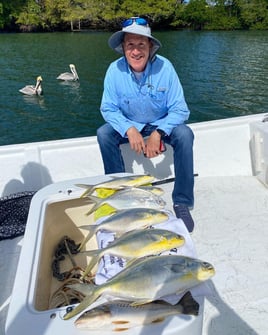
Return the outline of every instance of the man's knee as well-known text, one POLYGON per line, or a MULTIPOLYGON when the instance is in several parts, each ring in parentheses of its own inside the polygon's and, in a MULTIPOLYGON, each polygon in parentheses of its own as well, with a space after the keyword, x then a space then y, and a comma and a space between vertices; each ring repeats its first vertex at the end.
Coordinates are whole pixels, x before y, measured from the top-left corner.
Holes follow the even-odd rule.
POLYGON ((185 141, 189 143, 193 142, 194 138, 194 136, 193 132, 191 128, 184 124, 181 124, 174 128, 172 132, 172 137, 173 135, 175 140, 176 139, 180 141, 185 141))
POLYGON ((98 140, 100 140, 106 138, 110 138, 111 134, 111 130, 113 129, 110 129, 110 125, 109 124, 105 124, 103 125, 97 129, 97 136, 98 140))

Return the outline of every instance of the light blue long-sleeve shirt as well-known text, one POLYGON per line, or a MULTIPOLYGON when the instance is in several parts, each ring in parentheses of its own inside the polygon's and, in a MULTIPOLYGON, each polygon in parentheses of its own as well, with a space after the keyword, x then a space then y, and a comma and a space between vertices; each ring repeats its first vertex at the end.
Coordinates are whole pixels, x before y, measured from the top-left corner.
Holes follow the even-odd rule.
POLYGON ((104 120, 112 125, 112 127, 124 137, 128 129, 134 125, 140 132, 146 124, 155 125, 169 135, 174 127, 183 123, 188 119, 190 113, 187 105, 185 101, 183 90, 177 74, 173 66, 170 61, 162 56, 157 55, 153 62, 148 62, 145 70, 140 80, 137 80, 130 68, 125 57, 122 57, 110 64, 105 76, 104 85, 104 90, 100 109, 104 120))

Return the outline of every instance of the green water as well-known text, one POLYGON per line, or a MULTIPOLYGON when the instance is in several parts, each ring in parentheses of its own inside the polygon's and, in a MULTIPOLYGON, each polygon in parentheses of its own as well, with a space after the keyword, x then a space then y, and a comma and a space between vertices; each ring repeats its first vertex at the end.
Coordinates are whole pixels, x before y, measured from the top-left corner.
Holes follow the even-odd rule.
MULTIPOLYGON (((110 62, 119 56, 106 45, 111 33, 83 32, 79 33, 12 34, 0 34, 0 110, 1 114, 0 125, 0 145, 77 137, 95 135, 97 127, 103 123, 99 110, 105 72, 110 62), (18 90, 28 84, 34 84, 38 75, 42 76, 44 93, 42 97, 24 97, 18 90), (74 63, 80 78, 79 83, 64 83, 55 79, 60 73, 69 71, 69 63, 74 63)), ((169 58, 175 66, 183 85, 187 102, 191 111, 190 122, 196 122, 249 114, 267 112, 268 98, 268 31, 262 32, 202 32, 180 31, 178 32, 156 32, 155 36, 162 41, 163 47, 159 53, 169 58)))

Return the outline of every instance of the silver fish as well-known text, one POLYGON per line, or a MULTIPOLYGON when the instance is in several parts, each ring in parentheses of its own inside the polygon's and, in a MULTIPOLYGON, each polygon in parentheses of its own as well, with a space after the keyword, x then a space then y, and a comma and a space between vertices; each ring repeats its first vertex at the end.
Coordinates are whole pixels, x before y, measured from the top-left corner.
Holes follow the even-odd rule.
POLYGON ((132 187, 144 185, 151 183, 154 179, 154 177, 149 175, 131 175, 129 176, 119 177, 113 176, 109 176, 112 180, 96 184, 97 185, 81 184, 76 184, 76 186, 84 188, 86 188, 86 191, 80 197, 84 197, 93 193, 96 189, 100 189, 100 188, 117 190, 122 189, 126 187, 132 187))
POLYGON ((136 187, 141 189, 146 190, 156 195, 160 196, 164 194, 164 190, 161 188, 156 186, 152 186, 148 185, 150 186, 136 186, 136 187))
POLYGON ((96 233, 100 230, 112 231, 117 237, 129 231, 143 228, 143 229, 147 228, 152 225, 164 222, 168 219, 168 214, 162 211, 156 209, 146 208, 129 208, 131 209, 120 210, 116 212, 103 221, 97 225, 91 225, 81 226, 80 228, 89 230, 89 233, 81 244, 79 250, 82 250, 86 242, 96 233))
POLYGON ((90 261, 85 270, 83 277, 84 277, 89 273, 103 255, 107 254, 111 254, 118 257, 124 258, 125 260, 139 258, 146 256, 153 255, 157 255, 161 253, 172 249, 181 247, 185 241, 184 237, 173 232, 163 229, 149 229, 145 230, 144 229, 140 230, 136 230, 123 234, 120 238, 116 239, 106 247, 101 249, 91 250, 82 252, 82 254, 92 257, 90 261))
POLYGON ((99 306, 82 314, 75 322, 75 326, 79 329, 88 331, 93 330, 97 330, 124 331, 134 327, 163 322, 167 317, 180 314, 193 315, 198 315, 199 309, 199 305, 193 298, 190 292, 187 292, 176 305, 171 305, 162 301, 159 301, 138 306, 133 306, 125 301, 111 302, 99 306))
POLYGON ((129 188, 121 190, 106 198, 100 198, 93 196, 88 196, 88 198, 96 204, 90 209, 90 211, 86 214, 90 214, 103 205, 107 204, 114 208, 118 210, 125 209, 140 207, 146 208, 163 209, 166 204, 164 200, 160 197, 146 190, 138 188, 129 188))
POLYGON ((215 271, 212 265, 206 262, 190 257, 175 255, 162 255, 160 256, 152 256, 137 260, 113 277, 102 284, 93 288, 92 293, 85 297, 82 302, 64 316, 66 320, 74 316, 83 311, 100 297, 109 297, 110 300, 122 300, 130 302, 132 306, 140 305, 161 299, 163 297, 174 294, 183 293, 187 291, 191 288, 210 278, 214 275, 215 271))

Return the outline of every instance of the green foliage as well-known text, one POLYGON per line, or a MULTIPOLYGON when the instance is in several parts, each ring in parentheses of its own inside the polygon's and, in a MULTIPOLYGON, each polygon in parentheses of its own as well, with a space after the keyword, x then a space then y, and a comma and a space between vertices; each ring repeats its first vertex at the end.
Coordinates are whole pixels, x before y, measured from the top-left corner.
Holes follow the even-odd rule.
POLYGON ((122 20, 130 16, 146 16, 149 20, 154 29, 169 28, 175 29, 189 27, 195 29, 268 29, 268 0, 196 0, 192 0, 187 4, 183 4, 178 0, 142 0, 138 1, 126 0, 11 0, 0 0, 0 29, 31 31, 36 30, 60 30, 73 29, 74 24, 79 23, 79 27, 86 29, 90 28, 105 29, 118 29, 122 20))
POLYGON ((240 8, 240 19, 242 27, 247 29, 251 28, 255 28, 263 26, 264 23, 265 25, 265 18, 267 21, 268 10, 267 5, 267 1, 265 0, 258 0, 250 2, 246 1, 241 1, 242 4, 240 8))
POLYGON ((191 26, 195 29, 203 29, 205 25, 205 24, 209 22, 209 9, 208 11, 209 6, 207 4, 206 0, 191 0, 185 9, 184 13, 185 21, 189 22, 191 26))
POLYGON ((16 24, 20 25, 22 31, 23 30, 32 30, 41 25, 40 18, 41 11, 41 7, 34 1, 36 0, 31 0, 26 3, 24 7, 22 7, 22 11, 18 14, 16 21, 16 24))

